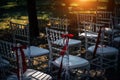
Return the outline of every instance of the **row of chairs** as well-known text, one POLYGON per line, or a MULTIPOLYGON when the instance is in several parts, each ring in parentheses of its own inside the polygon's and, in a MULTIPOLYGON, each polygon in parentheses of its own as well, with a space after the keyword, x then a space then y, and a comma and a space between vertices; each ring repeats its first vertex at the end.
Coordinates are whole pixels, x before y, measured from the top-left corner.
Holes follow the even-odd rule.
MULTIPOLYGON (((92 58, 90 59, 90 63, 88 60, 84 58, 84 60, 87 60, 89 63, 90 64, 98 68, 99 69, 107 69, 113 67, 117 66, 118 56, 118 51, 119 53, 118 49, 115 48, 110 46, 105 45, 101 42, 103 42, 104 32, 103 33, 104 29, 105 28, 102 28, 100 36, 101 37, 100 40, 101 44, 97 45, 97 49, 98 48, 96 52, 96 55, 94 59, 92 58), (112 56, 113 57, 114 55, 114 58, 113 59, 109 58, 112 56), (113 64, 115 65, 110 65, 113 64)), ((80 35, 85 37, 85 43, 88 43, 86 38, 88 38, 93 40, 95 40, 91 42, 97 43, 96 42, 96 41, 98 37, 98 32, 101 28, 102 27, 106 26, 103 24, 105 23, 97 23, 84 21, 82 22, 83 26, 84 34, 82 34, 80 35), (89 29, 85 29, 87 28, 89 28, 87 27, 91 27, 90 31, 89 29), (98 31, 95 31, 96 30, 98 31)), ((61 36, 62 32, 59 29, 55 30, 50 28, 55 26, 53 25, 48 28, 46 28, 47 33, 46 31, 48 42, 49 48, 51 53, 55 53, 52 51, 58 50, 60 53, 61 49, 61 46, 54 42, 57 42, 59 40, 58 44, 59 42, 59 44, 64 41, 59 39, 61 39, 61 36), (57 37, 60 36, 59 38, 57 37)), ((88 47, 87 45, 86 48, 86 52, 87 50, 86 57, 87 59, 88 55, 93 56, 93 55, 95 48, 95 44, 92 44, 92 45, 88 47)), ((71 63, 72 59, 70 61, 70 56, 68 59, 71 63)), ((64 32, 66 33, 62 33, 65 34, 68 34, 68 32, 64 32)), ((60 61, 56 61, 60 63, 60 62, 62 58, 61 57, 60 61)), ((84 62, 84 61, 81 60, 81 62, 85 63, 84 62)), ((71 55, 70 51, 69 54, 70 55, 71 55)), ((59 24, 58 24, 59 26, 61 25, 59 24)), ((105 16, 107 15, 102 15, 105 16)), ((73 44, 72 47, 74 46, 73 44)), ((69 52, 69 47, 68 49, 69 52)), ((58 66, 57 63, 56 65, 58 66)), ((100 22, 102 22, 101 20, 100 22)), ((67 45, 69 46, 69 44, 67 45)), ((77 65, 76 67, 78 67, 77 65)), ((101 18, 101 15, 100 16, 101 18)), ((108 18, 108 15, 107 16, 108 18)), ((77 61, 77 58, 76 59, 77 61)))
MULTIPOLYGON (((50 57, 52 55, 51 48, 53 47, 49 47, 50 51, 50 55, 49 52, 49 51, 45 49, 36 47, 37 46, 32 46, 30 45, 29 32, 29 27, 30 26, 21 24, 10 22, 10 27, 13 33, 13 43, 10 43, 5 41, 1 41, 1 51, 2 51, 3 48, 3 52, 0 53, 5 54, 2 57, 6 58, 5 57, 8 59, 9 58, 9 61, 11 61, 11 58, 13 60, 12 63, 13 61, 16 62, 15 58, 15 54, 14 56, 12 49, 15 45, 16 47, 16 43, 21 43, 23 45, 27 45, 27 49, 24 49, 24 51, 25 55, 29 62, 27 63, 29 64, 31 63, 31 59, 33 60, 32 58, 38 57, 46 54, 49 55, 49 59, 50 58, 49 62, 51 62, 52 59, 53 61, 52 57, 50 57), (8 52, 11 52, 8 54, 13 55, 8 57, 6 54, 8 53, 8 52), (7 53, 6 50, 8 51, 7 53), (7 49, 5 48, 7 47, 7 49)), ((60 31, 54 30, 47 31, 48 29, 46 28, 46 33, 49 37, 52 36, 51 39, 49 38, 47 38, 49 43, 49 39, 52 40, 53 40, 52 42, 54 41, 54 44, 58 44, 60 46, 61 44, 63 48, 64 44, 64 39, 62 39, 61 35, 60 36, 61 32, 60 31), (59 41, 54 40, 57 39, 59 41), (52 35, 53 33, 53 37, 52 35), (62 40, 61 42, 61 38, 62 40), (49 32, 51 33, 48 33, 49 32)), ((81 42, 80 40, 70 39, 69 42, 69 47, 73 46, 73 44, 76 48, 77 46, 79 50, 81 42)), ((83 59, 76 56, 77 57, 73 56, 70 56, 70 60, 74 58, 78 58, 78 62, 80 60, 86 61, 84 62, 88 64, 86 65, 89 65, 87 61, 83 59)), ((62 34, 66 34, 68 33, 66 29, 64 28, 62 29, 65 29, 62 34)), ((71 66, 73 67, 77 64, 73 64, 71 66)), ((16 67, 16 63, 14 65, 14 67, 16 67)), ((51 65, 48 66, 51 68, 51 65)), ((71 63, 75 63, 74 61, 71 63)), ((61 62, 57 63, 59 64, 61 62)), ((65 25, 67 24, 62 24, 65 25)), ((59 62, 60 60, 58 59, 59 62)), ((48 63, 50 64, 52 63, 48 63)), ((79 64, 81 64, 80 62, 79 64)))
MULTIPOLYGON (((1 40, 0 41, 0 54, 2 57, 2 58, 6 59, 10 62, 9 67, 10 72, 15 73, 14 70, 15 69, 17 68, 17 62, 15 53, 12 49, 15 47, 17 47, 17 45, 15 44, 20 43, 21 45, 25 45, 28 47, 25 49, 23 49, 24 54, 25 53, 26 60, 28 63, 28 67, 30 68, 34 68, 32 67, 33 65, 33 61, 39 61, 38 62, 39 64, 40 62, 39 63, 40 60, 38 59, 36 60, 36 57, 41 57, 39 56, 47 55, 49 54, 49 50, 42 48, 36 46, 30 45, 29 32, 29 26, 27 25, 21 24, 10 22, 10 27, 12 32, 13 38, 13 42, 9 42, 1 40)), ((32 69, 28 69, 25 73, 25 74, 27 77, 31 77, 31 79, 35 79, 39 80, 43 79, 47 80, 51 80, 52 78, 51 76, 40 71, 39 71, 32 69), (39 77, 36 77, 37 76, 39 77)), ((8 80, 12 80, 16 78, 16 79, 18 78, 13 75, 9 77, 8 76, 8 80)))
MULTIPOLYGON (((49 64, 51 69, 52 68, 51 70, 53 70, 54 67, 57 67, 57 73, 60 73, 59 71, 60 70, 62 71, 61 74, 58 74, 58 76, 62 76, 62 77, 66 76, 65 77, 64 80, 68 80, 72 79, 70 80, 74 79, 72 78, 73 76, 70 74, 71 72, 76 70, 77 68, 77 71, 82 70, 84 70, 89 71, 90 67, 89 61, 88 61, 85 59, 76 55, 75 55, 71 53, 76 53, 74 52, 79 51, 80 54, 80 51, 81 41, 76 39, 73 39, 69 36, 73 36, 73 35, 69 33, 67 29, 68 29, 68 25, 65 27, 67 28, 62 28, 63 25, 65 25, 60 23, 64 23, 63 19, 57 18, 50 18, 50 23, 51 21, 52 23, 53 24, 49 27, 46 27, 46 33, 47 37, 48 45, 50 51, 49 60, 50 58, 49 64), (59 22, 57 25, 59 27, 56 27, 56 24, 54 21, 53 23, 52 20, 55 21, 55 20, 58 21, 58 20, 63 22, 59 22), (61 27, 62 29, 62 30, 58 28, 61 27), (62 69, 61 67, 62 64, 62 69), (74 48, 76 49, 73 49, 74 48)), ((70 23, 66 23, 68 24, 70 23)), ((75 76, 73 77, 75 78, 75 76)))
MULTIPOLYGON (((85 20, 83 18, 83 22, 82 19, 80 22, 82 21, 83 23, 82 22, 83 28, 81 29, 83 29, 82 33, 79 33, 80 38, 81 37, 84 37, 85 39, 85 46, 87 53, 91 54, 92 56, 93 54, 97 43, 97 47, 96 52, 95 51, 97 57, 96 58, 91 60, 91 64, 98 67, 102 69, 107 69, 109 68, 117 65, 118 57, 119 50, 112 45, 114 41, 114 38, 115 40, 116 36, 119 36, 120 32, 119 32, 120 30, 118 29, 120 29, 118 25, 119 25, 119 21, 118 19, 120 18, 113 17, 113 13, 112 12, 102 11, 97 11, 94 18, 95 18, 95 21, 92 20, 92 18, 90 22, 89 18, 85 20), (99 33, 97 32, 101 29, 99 28, 103 29, 101 31, 99 42, 98 45, 97 42, 98 38, 97 40, 99 33), (114 58, 112 59, 109 57, 107 56, 111 56, 113 57, 114 55, 114 58), (114 65, 110 65, 112 64, 114 63, 114 65), (117 27, 115 26, 116 24, 117 26, 117 27)), ((84 15, 79 15, 81 16, 77 16, 80 17, 84 15)), ((118 40, 117 43, 119 44, 118 40)), ((120 37, 116 38, 118 39, 120 37)), ((88 15, 91 16, 93 15, 88 15)))
MULTIPOLYGON (((2 52, 1 53, 2 57, 8 59, 12 65, 12 67, 16 68, 16 63, 14 64, 11 63, 16 62, 16 58, 15 53, 14 55, 12 49, 14 46, 18 46, 15 44, 20 43, 23 45, 27 45, 27 49, 25 49, 23 50, 25 54, 26 58, 28 58, 29 63, 27 64, 31 63, 31 58, 33 58, 41 56, 46 54, 49 55, 49 69, 50 69, 52 64, 57 65, 55 66, 60 67, 61 59, 61 57, 56 58, 56 61, 55 58, 53 60, 53 49, 55 50, 55 49, 59 51, 58 53, 61 51, 62 51, 62 47, 66 44, 64 41, 64 40, 61 35, 63 34, 64 35, 68 34, 67 30, 65 30, 62 32, 57 30, 51 29, 46 28, 46 31, 48 43, 50 52, 48 50, 41 48, 40 48, 33 46, 30 45, 29 34, 29 27, 28 25, 24 25, 11 22, 10 21, 10 25, 12 32, 13 30, 13 43, 4 41, 0 41, 1 42, 1 46, 0 48, 2 52), (54 48, 53 48, 53 44, 54 46, 56 43, 56 46, 55 47, 58 45, 59 46, 58 48, 54 48), (61 47, 59 50, 60 45, 61 47)), ((81 58, 77 56, 69 55, 65 55, 63 61, 64 65, 63 63, 64 69, 66 72, 70 70, 68 69, 79 68, 77 67, 81 68, 85 68, 87 71, 89 68, 89 62, 83 58, 81 58), (66 68, 66 64, 67 64, 66 60, 69 62, 68 67, 69 68, 66 68), (67 60, 70 60, 70 63, 69 61, 67 60), (80 63, 76 63, 78 64, 75 63, 78 62, 80 63), (78 61, 82 61, 80 62, 78 61)), ((81 42, 80 40, 70 39, 69 40, 68 47, 69 47, 68 49, 72 48, 72 46, 78 47, 79 50, 81 42)), ((15 76, 11 76, 10 78, 13 77, 15 76)), ((67 78, 70 77, 69 75, 67 78)), ((59 54, 57 54, 58 57, 59 54)), ((35 71, 33 70, 32 70, 33 72, 35 71)), ((54 25, 53 27, 55 28, 54 25)), ((65 74, 68 75, 70 74, 65 74)))
POLYGON ((78 28, 82 28, 83 30, 79 30, 78 32, 78 36, 81 36, 81 33, 83 36, 83 32, 86 32, 84 30, 87 29, 85 30, 90 31, 94 33, 98 33, 99 28, 100 30, 100 25, 104 26, 105 29, 104 34, 105 38, 104 36, 104 43, 110 45, 111 45, 113 40, 114 40, 115 37, 119 36, 120 32, 119 23, 119 17, 115 17, 114 14, 114 13, 107 11, 96 11, 96 13, 95 14, 91 14, 87 13, 83 15, 83 14, 80 13, 78 16, 77 23, 78 21, 78 28), (82 26, 83 27, 80 26, 81 24, 82 26), (88 16, 90 17, 85 17, 88 16), (80 18, 83 17, 85 18, 80 18), (88 18, 91 17, 93 18, 88 18))
MULTIPOLYGON (((10 27, 12 31, 13 29, 13 34, 12 32, 13 38, 13 43, 19 43, 23 45, 27 45, 27 49, 24 50, 25 53, 29 61, 30 61, 33 59, 33 61, 35 57, 38 57, 44 55, 48 55, 49 54, 49 50, 38 47, 30 44, 30 39, 29 30, 29 26, 30 25, 26 24, 27 25, 21 24, 10 22, 10 27)), ((32 62, 28 62, 30 63, 32 62)))
MULTIPOLYGON (((2 67, 4 71, 3 72, 7 73, 6 75, 5 74, 3 80, 6 79, 7 80, 17 80, 18 78, 16 72, 18 72, 17 69, 18 69, 17 63, 18 65, 18 61, 20 61, 21 63, 19 64, 22 64, 22 62, 21 60, 19 60, 17 61, 16 57, 17 58, 16 54, 13 50, 14 46, 15 48, 14 44, 6 41, 2 41, 1 39, 0 43, 1 47, 0 45, 0 52, 1 50, 0 54, 3 59, 4 60, 5 59, 6 61, 7 59, 9 64, 7 64, 5 68, 5 66, 2 67), (7 76, 9 77, 5 76, 8 75, 8 74, 9 73, 13 75, 7 76), (7 77, 7 79, 5 78, 7 77)), ((26 77, 27 78, 39 80, 43 79, 48 80, 52 80, 52 77, 49 75, 40 71, 39 71, 32 69, 27 69, 24 74, 23 76, 24 76, 22 79, 26 77)), ((18 50, 18 54, 22 54, 19 52, 18 50)), ((20 69, 21 69, 23 68, 18 68, 20 69)), ((22 55, 18 56, 19 57, 22 55)))
MULTIPOLYGON (((72 51, 74 50, 76 51, 76 46, 78 50, 80 50, 80 46, 81 42, 80 40, 70 39, 68 38, 71 36, 68 36, 69 34, 67 30, 67 29, 69 22, 66 26, 66 22, 64 23, 58 22, 57 24, 53 22, 51 26, 46 28, 47 42, 48 40, 49 51, 45 49, 36 47, 37 46, 30 46, 29 35, 29 27, 30 26, 26 25, 27 26, 23 25, 10 22, 11 26, 12 24, 11 28, 13 31, 13 41, 16 45, 17 41, 19 43, 22 41, 22 43, 26 43, 27 40, 28 42, 27 41, 28 48, 23 51, 26 53, 30 53, 25 55, 27 56, 29 61, 31 62, 31 58, 38 57, 36 56, 41 56, 45 54, 49 55, 49 68, 52 72, 51 68, 55 68, 52 66, 54 65, 59 68, 62 68, 60 67, 61 63, 62 59, 63 59, 63 68, 62 70, 64 75, 65 73, 65 79, 70 79, 70 76, 69 71, 75 69, 73 68, 78 68, 88 70, 90 69, 90 64, 95 62, 90 61, 92 62, 90 62, 86 59, 81 57, 76 56, 71 54, 72 51), (57 30, 57 26, 62 27, 64 25, 67 27, 62 30, 58 29, 57 30), (66 56, 65 54, 64 57, 63 57, 58 53, 63 53, 61 52, 65 52, 66 56), (27 38, 27 39, 24 38, 27 36, 27 38), (23 41, 24 40, 22 40, 21 39, 26 39, 23 41), (72 48, 75 47, 75 49, 72 48), (64 34, 64 39, 63 37, 64 34), (65 47, 66 49, 63 48, 65 47), (56 53, 58 54, 53 54, 56 53), (26 36, 26 32, 27 34, 26 36), (71 51, 69 50, 73 50, 71 51), (23 34, 20 34, 21 33, 23 34), (66 51, 63 51, 64 50, 66 51)), ((115 53, 115 59, 113 60, 108 60, 113 62, 116 63, 117 61, 118 50, 110 47, 107 48, 108 49, 114 50, 112 51, 114 52, 110 51, 112 54, 113 56, 115 53)), ((102 55, 102 57, 101 54, 96 54, 101 57, 97 58, 97 60, 99 59, 101 60, 99 61, 103 61, 104 55, 103 53, 102 55)), ((88 51, 89 53, 93 53, 93 51, 95 46, 93 46, 91 50, 91 48, 89 49, 88 47, 88 51)), ((102 50, 104 51, 104 48, 102 47, 100 47, 100 51, 102 50)), ((89 23, 84 23, 84 26, 89 25, 89 23)), ((5 47, 4 49, 3 47, 3 51, 5 48, 8 48, 5 51, 8 49, 12 49, 8 47, 5 47)), ((64 22, 64 20, 67 21, 66 19, 61 20, 60 18, 60 21, 64 22)), ((86 29, 84 29, 84 30, 86 34, 86 29)), ((106 50, 106 46, 105 49, 105 51, 107 51, 109 50, 106 50)), ((51 23, 52 21, 54 19, 51 19, 51 23)), ((105 64, 110 64, 111 63, 107 63, 105 64)), ((101 53, 102 53, 104 52, 100 52, 101 53)), ((103 63, 104 63, 104 62, 100 62, 103 63)), ((58 18, 57 20, 59 20, 58 18)), ((2 40, 1 42, 3 42, 2 40)), ((4 45, 3 43, 2 45, 4 45)), ((3 53, 5 53, 4 51, 3 53)), ((96 60, 96 59, 93 59, 95 60, 96 60)), ((111 65, 107 65, 109 66, 111 65)), ((98 51, 99 52, 99 49, 98 51)), ((106 52, 105 53, 106 55, 106 52)), ((99 63, 98 64, 99 66, 99 63)), ((96 65, 97 67, 97 64, 96 65)), ((101 68, 101 65, 100 66, 101 68)))

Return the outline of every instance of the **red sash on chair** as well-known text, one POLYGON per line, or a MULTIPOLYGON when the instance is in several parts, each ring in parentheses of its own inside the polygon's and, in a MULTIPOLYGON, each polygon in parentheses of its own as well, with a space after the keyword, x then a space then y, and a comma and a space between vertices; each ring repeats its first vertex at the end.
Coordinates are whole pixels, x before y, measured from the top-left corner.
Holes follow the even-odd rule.
POLYGON ((101 32, 102 27, 100 27, 98 34, 97 40, 95 46, 93 54, 93 58, 95 58, 96 53, 98 46, 98 45, 100 41, 100 37, 102 30, 101 32))
POLYGON ((24 73, 26 71, 27 67, 27 65, 25 59, 25 55, 23 49, 27 48, 25 47, 27 46, 17 46, 19 47, 15 47, 12 49, 16 52, 17 64, 17 74, 18 80, 20 80, 21 79, 21 74, 24 73), (20 75, 20 65, 22 65, 22 72, 20 75), (21 57, 21 61, 22 60, 20 64, 19 62, 19 58, 21 57), (18 49, 20 52, 21 53, 18 53, 18 49), (21 55, 18 55, 19 54, 21 55))
POLYGON ((58 80, 61 80, 61 74, 62 70, 63 58, 67 49, 69 41, 69 39, 73 37, 75 35, 71 34, 63 34, 62 37, 64 40, 63 39, 63 44, 65 44, 61 52, 60 53, 61 57, 62 56, 60 67, 58 73, 58 80))

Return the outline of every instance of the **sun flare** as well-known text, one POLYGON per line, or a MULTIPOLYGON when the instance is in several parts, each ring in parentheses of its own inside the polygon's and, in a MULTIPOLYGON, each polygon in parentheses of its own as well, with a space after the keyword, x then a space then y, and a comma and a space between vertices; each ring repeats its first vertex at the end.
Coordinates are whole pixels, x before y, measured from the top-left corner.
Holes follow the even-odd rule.
POLYGON ((79 0, 85 2, 89 0, 79 0))

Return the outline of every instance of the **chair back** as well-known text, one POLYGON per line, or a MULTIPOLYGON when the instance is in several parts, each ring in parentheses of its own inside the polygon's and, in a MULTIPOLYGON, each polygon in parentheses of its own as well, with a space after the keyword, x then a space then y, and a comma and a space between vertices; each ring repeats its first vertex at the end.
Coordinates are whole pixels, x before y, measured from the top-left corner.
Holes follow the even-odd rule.
POLYGON ((62 30, 65 31, 63 30, 67 31, 69 23, 69 20, 66 18, 58 18, 50 17, 49 19, 50 27, 54 29, 62 30))
POLYGON ((112 26, 112 19, 113 13, 109 11, 97 11, 96 14, 96 23, 99 24, 103 24, 105 27, 113 29, 112 26))
POLYGON ((53 56, 59 56, 59 54, 56 54, 56 53, 60 53, 60 51, 62 51, 62 49, 65 44, 63 41, 64 41, 63 38, 61 37, 63 34, 67 34, 67 32, 66 31, 58 31, 59 30, 51 29, 51 28, 48 28, 46 27, 46 35, 47 35, 48 46, 50 51, 50 57, 52 60, 53 56), (55 54, 54 54, 55 53, 55 54))
POLYGON ((101 26, 102 27, 105 25, 101 24, 100 24, 92 22, 83 22, 83 24, 84 28, 83 26, 84 31, 94 33, 98 33, 101 26))
POLYGON ((28 24, 21 24, 10 22, 10 26, 12 31, 13 31, 13 42, 15 43, 19 43, 23 45, 29 45, 30 44, 29 33, 29 28, 28 24))
POLYGON ((84 29, 83 27, 84 31, 91 32, 96 32, 96 24, 92 22, 85 22, 83 23, 84 27, 84 29))
POLYGON ((46 32, 48 43, 53 44, 59 45, 63 46, 64 45, 62 41, 63 41, 61 36, 64 34, 65 34, 69 33, 65 31, 61 31, 49 28, 46 27, 46 32), (58 41, 58 42, 57 43, 57 41, 58 41))
POLYGON ((11 43, 6 41, 0 40, 0 54, 1 56, 9 61, 12 67, 15 67, 13 68, 17 67, 16 64, 16 57, 13 50, 12 50, 15 45, 16 44, 11 43))
POLYGON ((104 39, 101 39, 105 41, 101 41, 104 42, 105 44, 107 44, 107 45, 111 45, 112 42, 112 39, 113 39, 113 22, 112 22, 113 21, 113 13, 109 11, 98 11, 96 12, 96 22, 97 24, 102 24, 104 28, 104 30, 102 30, 102 34, 104 34, 104 36, 103 37, 104 39), (104 33, 103 33, 104 32, 104 33))
MULTIPOLYGON (((98 32, 99 30, 102 26, 102 24, 98 24, 91 22, 85 22, 83 23, 84 25, 84 30, 85 36, 84 34, 85 40, 85 46, 86 50, 88 47, 93 45, 96 44, 96 40, 98 36, 98 32)), ((83 35, 82 34, 82 36, 83 36, 83 35)))
POLYGON ((118 29, 120 30, 120 17, 113 17, 113 28, 118 29))
POLYGON ((95 15, 91 13, 79 13, 78 15, 77 13, 77 18, 79 22, 92 22, 94 19, 95 15))
POLYGON ((84 22, 87 22, 94 23, 95 14, 85 13, 80 13, 78 14, 77 15, 77 19, 78 29, 78 33, 82 33, 80 32, 84 31, 84 22))

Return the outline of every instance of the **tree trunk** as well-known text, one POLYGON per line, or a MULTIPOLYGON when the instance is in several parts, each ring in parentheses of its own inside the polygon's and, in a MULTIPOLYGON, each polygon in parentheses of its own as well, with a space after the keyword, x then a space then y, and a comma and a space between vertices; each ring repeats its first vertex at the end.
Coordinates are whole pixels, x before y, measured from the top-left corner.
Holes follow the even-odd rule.
POLYGON ((37 18, 36 9, 36 0, 27 0, 27 7, 28 13, 29 23, 30 37, 30 38, 34 38, 38 36, 39 35, 39 31, 37 18))
POLYGON ((108 11, 114 11, 115 5, 115 1, 113 0, 109 0, 108 5, 108 11))

